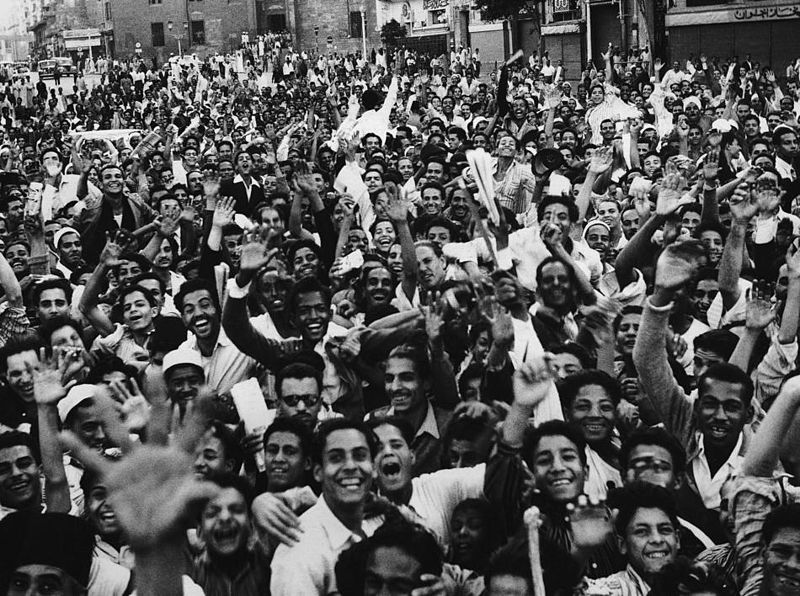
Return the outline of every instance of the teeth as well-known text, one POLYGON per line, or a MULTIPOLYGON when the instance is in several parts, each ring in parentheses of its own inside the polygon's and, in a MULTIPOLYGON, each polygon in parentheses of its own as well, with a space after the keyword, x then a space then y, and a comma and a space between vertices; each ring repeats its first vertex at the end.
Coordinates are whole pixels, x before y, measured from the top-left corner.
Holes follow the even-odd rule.
POLYGON ((567 485, 571 482, 570 481, 566 479, 562 479, 560 480, 556 480, 552 482, 551 483, 552 486, 563 486, 567 485))

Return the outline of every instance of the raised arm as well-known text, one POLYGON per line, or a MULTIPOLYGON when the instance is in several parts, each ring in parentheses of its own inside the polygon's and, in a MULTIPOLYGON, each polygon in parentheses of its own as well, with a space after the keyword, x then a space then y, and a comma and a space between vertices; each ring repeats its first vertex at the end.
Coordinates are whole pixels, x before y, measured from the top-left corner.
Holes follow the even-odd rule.
POLYGON ((722 253, 718 280, 723 302, 723 306, 726 310, 732 308, 740 297, 739 281, 742 267, 747 225, 756 214, 758 210, 755 194, 750 189, 747 183, 742 183, 736 190, 730 204, 733 221, 722 253))
POLYGON ((651 297, 646 301, 633 353, 633 362, 646 395, 651 401, 653 407, 667 428, 680 440, 689 440, 692 407, 675 378, 669 364, 666 343, 669 316, 676 291, 688 283, 696 271, 700 260, 705 253, 700 242, 695 240, 688 240, 670 245, 661 253, 656 266, 655 290, 651 297))
POLYGON ((271 255, 267 249, 267 239, 262 230, 257 229, 248 233, 242 246, 240 261, 240 269, 236 277, 228 282, 228 298, 223 309, 222 324, 226 334, 237 348, 271 370, 276 370, 281 353, 278 343, 269 340, 253 327, 247 313, 246 300, 251 282, 259 270, 267 264, 271 255))
POLYGON ((395 226, 401 247, 401 253, 403 265, 403 279, 401 283, 401 288, 409 301, 413 301, 417 286, 417 266, 416 251, 408 222, 408 212, 407 205, 400 197, 398 189, 390 190, 391 187, 387 186, 387 191, 390 196, 387 213, 395 226))
POLYGON ((584 221, 591 205, 592 190, 597 179, 612 167, 613 155, 613 151, 611 147, 603 147, 596 150, 593 155, 583 184, 576 199, 579 214, 578 221, 584 221))
POLYGON ((94 328, 104 337, 111 334, 116 328, 110 319, 98 306, 98 298, 103 288, 108 271, 119 262, 119 257, 123 250, 123 241, 119 232, 113 240, 107 235, 107 242, 100 255, 98 264, 87 283, 78 305, 79 310, 89 321, 94 328))

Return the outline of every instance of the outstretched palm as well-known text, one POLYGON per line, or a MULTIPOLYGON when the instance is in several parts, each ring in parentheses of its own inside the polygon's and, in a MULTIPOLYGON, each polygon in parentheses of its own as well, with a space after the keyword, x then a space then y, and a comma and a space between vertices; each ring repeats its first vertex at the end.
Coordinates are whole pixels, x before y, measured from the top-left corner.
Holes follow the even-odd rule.
POLYGON ((659 257, 657 262, 655 280, 655 286, 666 289, 676 289, 686 284, 694 275, 705 252, 702 244, 698 240, 691 239, 680 242, 675 242, 666 247, 659 257))

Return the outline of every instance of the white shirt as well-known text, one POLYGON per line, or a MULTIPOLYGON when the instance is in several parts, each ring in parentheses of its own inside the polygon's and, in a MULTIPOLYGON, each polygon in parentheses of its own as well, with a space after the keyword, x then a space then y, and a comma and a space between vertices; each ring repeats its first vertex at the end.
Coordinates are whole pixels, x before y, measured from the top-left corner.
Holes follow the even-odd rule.
MULTIPOLYGON (((335 565, 340 554, 352 545, 362 540, 362 536, 351 531, 337 518, 327 505, 324 496, 321 496, 315 505, 299 517, 303 531, 299 542, 293 546, 279 545, 272 560, 271 567, 272 572, 270 590, 271 596, 325 595, 338 594, 335 575, 335 565)), ((366 520, 362 525, 362 531, 367 536, 371 536, 383 520, 366 520)))
MULTIPOLYGON (((240 351, 227 336, 221 327, 215 348, 210 356, 200 355, 205 377, 206 384, 212 389, 220 393, 228 392, 237 383, 251 377, 257 364, 254 359, 240 351)), ((196 337, 192 334, 181 344, 180 349, 188 349, 200 352, 196 337)))
POLYGON ((721 490, 724 483, 730 478, 738 475, 744 458, 740 453, 743 441, 743 433, 739 434, 738 440, 728 459, 717 471, 712 478, 704 450, 704 436, 699 432, 698 442, 699 452, 697 457, 691 461, 694 478, 699 494, 707 509, 719 509, 721 501, 721 490))

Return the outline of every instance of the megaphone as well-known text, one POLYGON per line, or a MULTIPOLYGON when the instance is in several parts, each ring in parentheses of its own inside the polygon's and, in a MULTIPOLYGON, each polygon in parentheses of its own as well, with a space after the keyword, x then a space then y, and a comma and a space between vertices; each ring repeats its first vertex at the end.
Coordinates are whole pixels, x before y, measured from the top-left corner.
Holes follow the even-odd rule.
POLYGON ((531 165, 531 169, 535 175, 541 177, 561 167, 564 163, 564 159, 560 151, 550 148, 546 148, 539 151, 536 155, 531 165))

